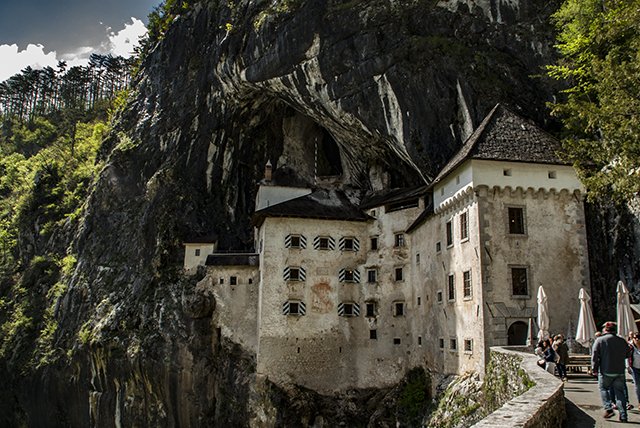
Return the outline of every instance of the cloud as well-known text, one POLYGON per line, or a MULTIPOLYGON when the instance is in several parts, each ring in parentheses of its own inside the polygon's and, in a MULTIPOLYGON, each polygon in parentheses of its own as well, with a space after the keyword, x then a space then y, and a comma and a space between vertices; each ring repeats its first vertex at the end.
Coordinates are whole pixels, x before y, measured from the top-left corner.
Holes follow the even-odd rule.
POLYGON ((17 44, 7 45, 0 45, 0 58, 3 58, 0 62, 0 81, 4 81, 28 66, 35 68, 43 68, 47 66, 56 66, 58 62, 56 52, 45 53, 43 45, 29 44, 26 49, 19 51, 17 44))
POLYGON ((147 30, 144 24, 141 20, 131 17, 131 23, 125 23, 125 28, 118 32, 110 32, 109 37, 109 52, 116 56, 130 57, 133 53, 134 47, 138 45, 139 39, 142 36, 146 35, 147 30))
POLYGON ((128 57, 132 55, 134 47, 138 45, 139 38, 146 33, 146 28, 143 22, 137 18, 131 17, 131 21, 124 24, 124 28, 116 32, 107 26, 107 40, 99 46, 83 46, 68 52, 59 53, 55 51, 45 53, 45 47, 40 44, 28 44, 26 49, 22 50, 15 44, 8 45, 4 44, 0 45, 0 83, 18 73, 28 65, 37 70, 49 66, 56 67, 60 59, 67 62, 68 67, 79 65, 87 65, 91 53, 110 54, 117 56, 128 57))

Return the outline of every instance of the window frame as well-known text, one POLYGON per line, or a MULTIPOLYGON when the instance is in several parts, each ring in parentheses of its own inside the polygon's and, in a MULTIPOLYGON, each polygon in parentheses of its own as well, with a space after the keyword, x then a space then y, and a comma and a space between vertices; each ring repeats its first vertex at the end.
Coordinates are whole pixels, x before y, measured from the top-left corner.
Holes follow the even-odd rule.
POLYGON ((367 268, 367 283, 370 284, 374 284, 378 282, 378 269, 376 268, 367 268), (373 274, 374 279, 372 282, 371 279, 371 274, 373 274))
POLYGON ((233 275, 231 275, 229 280, 229 284, 233 286, 234 285, 238 285, 238 280, 237 276, 233 275))
POLYGON ((445 238, 446 248, 450 248, 454 246, 454 237, 453 224, 452 220, 448 220, 445 224, 445 238))
POLYGON ((463 271, 463 297, 466 301, 472 299, 473 295, 473 285, 472 278, 473 278, 471 269, 470 269, 466 271, 463 271))
POLYGON ((460 240, 461 242, 465 242, 469 241, 469 218, 468 211, 463 211, 465 212, 460 213, 459 217, 460 235, 460 240))
POLYGON ((378 306, 377 301, 371 300, 365 302, 365 317, 368 318, 373 318, 377 317, 378 310, 378 306))
POLYGON ((393 316, 396 317, 405 317, 407 312, 406 303, 405 301, 394 301, 393 304, 393 316))
POLYGON ((515 299, 527 299, 531 298, 531 289, 530 285, 532 282, 530 276, 531 275, 529 267, 524 265, 508 265, 509 273, 509 281, 511 288, 511 297, 515 299), (514 273, 515 270, 524 271, 524 275, 526 290, 526 294, 515 294, 514 273))
POLYGON ((473 339, 471 338, 465 338, 463 342, 463 352, 466 354, 473 354, 473 339))
POLYGON ((452 352, 458 352, 457 340, 458 339, 454 337, 450 337, 449 340, 449 350, 452 352))
POLYGON ((377 235, 370 237, 369 245, 370 247, 370 251, 377 251, 379 248, 379 236, 377 235))
POLYGON ((200 257, 201 251, 201 249, 200 248, 196 248, 194 252, 195 257, 200 257))
POLYGON ((455 279, 455 274, 450 272, 447 276, 447 297, 448 302, 453 302, 456 300, 455 279))
POLYGON ((526 207, 521 205, 507 205, 506 207, 507 235, 515 237, 520 237, 527 236, 526 215, 526 207), (520 229, 519 227, 516 231, 517 222, 512 230, 512 219, 511 212, 519 212, 520 229))
POLYGON ((398 266, 394 267, 394 281, 397 282, 404 282, 405 280, 404 272, 404 268, 403 266, 397 267, 398 266))
POLYGON ((395 233, 394 234, 394 248, 401 248, 406 247, 405 233, 403 232, 397 232, 395 233))

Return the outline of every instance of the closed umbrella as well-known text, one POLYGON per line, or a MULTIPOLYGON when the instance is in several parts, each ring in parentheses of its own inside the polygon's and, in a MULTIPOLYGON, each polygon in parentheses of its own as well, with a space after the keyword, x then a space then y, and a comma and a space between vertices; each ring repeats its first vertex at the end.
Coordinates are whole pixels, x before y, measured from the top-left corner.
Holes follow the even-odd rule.
POLYGON ((623 282, 619 281, 617 285, 617 321, 618 335, 625 337, 630 332, 638 332, 630 306, 629 293, 623 282))
POLYGON ((538 290, 537 298, 538 308, 538 339, 541 340, 545 339, 549 337, 549 319, 547 301, 547 296, 542 286, 540 286, 538 290))
POLYGON ((592 340, 595 340, 596 325, 594 320, 590 300, 591 302, 590 296, 582 287, 579 292, 580 308, 579 317, 575 340, 583 346, 585 347, 589 347, 592 340))

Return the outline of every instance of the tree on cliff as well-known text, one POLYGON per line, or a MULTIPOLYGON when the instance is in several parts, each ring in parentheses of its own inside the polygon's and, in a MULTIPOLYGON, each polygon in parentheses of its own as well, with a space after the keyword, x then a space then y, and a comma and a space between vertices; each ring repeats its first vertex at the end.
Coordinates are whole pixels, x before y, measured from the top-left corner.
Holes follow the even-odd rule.
POLYGON ((569 82, 569 88, 563 91, 562 101, 552 105, 553 113, 561 118, 568 132, 563 144, 592 196, 612 196, 617 200, 628 200, 640 192, 640 0, 566 0, 552 17, 559 32, 557 47, 561 55, 557 64, 550 66, 548 70, 550 77, 569 82))

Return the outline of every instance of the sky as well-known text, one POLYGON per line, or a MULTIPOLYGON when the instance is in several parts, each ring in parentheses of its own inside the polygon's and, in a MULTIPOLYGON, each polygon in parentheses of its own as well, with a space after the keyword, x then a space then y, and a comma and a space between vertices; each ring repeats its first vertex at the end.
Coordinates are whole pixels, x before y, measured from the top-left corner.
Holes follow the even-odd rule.
POLYGON ((59 60, 65 60, 69 66, 86 64, 91 53, 119 55, 129 57, 140 35, 146 33, 147 16, 162 0, 0 0, 0 82, 5 80, 29 65, 35 68, 50 66, 55 67, 59 60))

